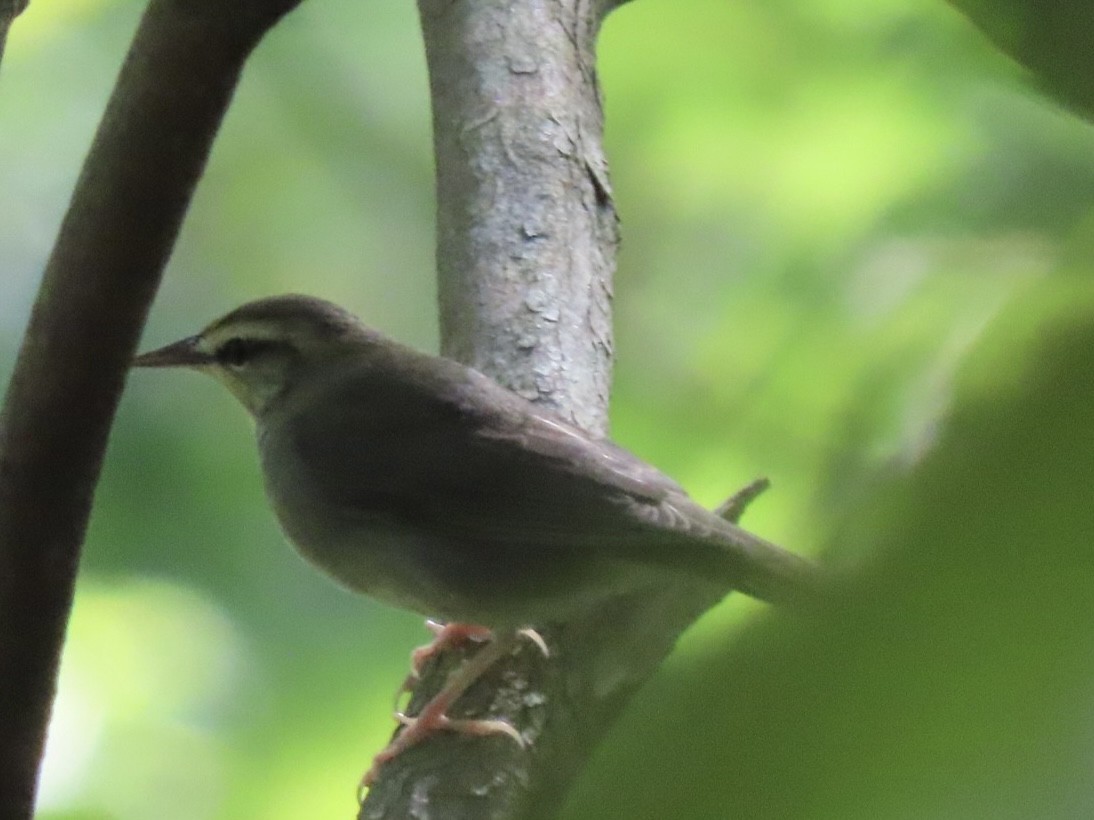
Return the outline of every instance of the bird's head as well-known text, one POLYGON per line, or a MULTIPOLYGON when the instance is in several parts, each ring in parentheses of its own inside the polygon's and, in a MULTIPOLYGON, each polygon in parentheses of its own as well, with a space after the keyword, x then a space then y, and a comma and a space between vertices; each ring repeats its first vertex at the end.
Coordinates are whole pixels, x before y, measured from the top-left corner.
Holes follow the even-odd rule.
POLYGON ((298 295, 285 295, 263 299, 245 304, 212 323, 199 333, 138 356, 133 363, 133 367, 185 367, 207 373, 222 381, 252 415, 259 416, 279 395, 345 354, 347 350, 360 349, 359 342, 367 341, 372 334, 351 314, 336 305, 316 298, 298 295))

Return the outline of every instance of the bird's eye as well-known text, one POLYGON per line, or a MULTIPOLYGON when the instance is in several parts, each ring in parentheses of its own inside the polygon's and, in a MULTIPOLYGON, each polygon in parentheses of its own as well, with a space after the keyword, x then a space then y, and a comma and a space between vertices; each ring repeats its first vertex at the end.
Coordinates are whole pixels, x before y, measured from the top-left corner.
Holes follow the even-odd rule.
POLYGON ((235 337, 228 340, 217 349, 215 355, 217 360, 220 364, 232 367, 239 367, 245 364, 252 358, 255 346, 242 338, 235 337))

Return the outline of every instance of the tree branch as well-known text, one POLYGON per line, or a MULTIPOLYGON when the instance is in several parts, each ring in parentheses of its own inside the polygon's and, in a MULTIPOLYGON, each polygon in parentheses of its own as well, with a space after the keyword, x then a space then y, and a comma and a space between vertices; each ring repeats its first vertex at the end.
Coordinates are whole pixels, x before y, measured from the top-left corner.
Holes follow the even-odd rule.
POLYGON ((0 817, 17 819, 31 817, 37 776, 82 542, 112 418, 143 323, 194 188, 246 57, 266 31, 300 0, 153 0, 143 17, 81 175, 44 274, 0 418, 0 682, 0 817))
MULTIPOLYGON (((616 218, 602 145, 603 120, 595 69, 594 43, 604 14, 619 3, 576 0, 483 0, 473 3, 419 0, 431 80, 438 195, 438 255, 443 343, 446 354, 477 367, 528 398, 555 407, 592 431, 605 432, 612 349, 610 302, 617 239, 616 218)), ((681 581, 612 602, 581 620, 544 628, 553 656, 545 661, 533 646, 519 652, 462 697, 455 715, 503 717, 517 726, 528 743, 523 750, 507 738, 473 739, 440 734, 385 765, 361 809, 359 818, 484 819, 549 817, 557 810, 574 776, 582 769, 598 741, 639 686, 654 672, 685 627, 725 595, 722 589, 681 581)), ((448 657, 427 670, 407 711, 412 714, 435 692, 460 658, 448 657)))
POLYGON ((526 398, 551 405, 592 431, 606 432, 612 348, 611 281, 618 238, 617 223, 602 145, 602 114, 595 77, 594 44, 600 21, 589 4, 575 0, 456 4, 423 0, 419 4, 430 70, 438 196, 438 266, 443 353, 490 374, 526 398))
POLYGON ((2 60, 7 36, 14 19, 26 9, 30 0, 0 0, 0 60, 2 60))

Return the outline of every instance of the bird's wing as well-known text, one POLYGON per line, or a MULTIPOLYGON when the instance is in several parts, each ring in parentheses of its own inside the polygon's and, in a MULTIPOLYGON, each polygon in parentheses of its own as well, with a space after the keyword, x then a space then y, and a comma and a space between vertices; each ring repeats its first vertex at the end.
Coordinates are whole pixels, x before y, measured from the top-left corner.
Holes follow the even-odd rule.
POLYGON ((501 545, 519 543, 566 547, 633 541, 640 534, 680 527, 670 501, 687 496, 675 482, 628 452, 606 440, 597 439, 466 368, 454 366, 415 380, 368 372, 346 380, 324 397, 322 412, 296 412, 287 421, 298 463, 332 500, 349 512, 391 514, 414 526, 501 545))
MULTIPOLYGON (((768 601, 814 594, 818 580, 815 566, 702 509, 671 479, 612 443, 594 438, 470 370, 448 361, 440 370, 430 364, 413 379, 369 372, 323 388, 326 401, 284 415, 283 424, 302 483, 311 483, 349 517, 381 515, 411 529, 461 544, 463 557, 471 553, 512 568, 530 560, 570 565, 577 554, 691 571, 695 577, 720 581, 768 601)), ((455 575, 467 572, 460 559, 454 566, 455 575)))

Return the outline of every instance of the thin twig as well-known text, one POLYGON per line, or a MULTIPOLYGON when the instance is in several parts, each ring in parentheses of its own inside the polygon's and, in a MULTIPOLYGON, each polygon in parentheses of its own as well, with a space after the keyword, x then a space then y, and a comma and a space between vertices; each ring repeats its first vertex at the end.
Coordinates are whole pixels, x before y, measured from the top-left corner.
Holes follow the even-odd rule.
POLYGON ((738 523, 746 510, 756 498, 770 488, 771 484, 770 480, 762 476, 743 487, 727 499, 714 511, 716 515, 732 523, 738 523))

